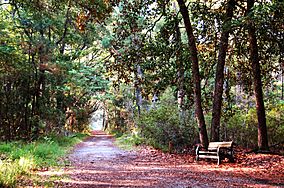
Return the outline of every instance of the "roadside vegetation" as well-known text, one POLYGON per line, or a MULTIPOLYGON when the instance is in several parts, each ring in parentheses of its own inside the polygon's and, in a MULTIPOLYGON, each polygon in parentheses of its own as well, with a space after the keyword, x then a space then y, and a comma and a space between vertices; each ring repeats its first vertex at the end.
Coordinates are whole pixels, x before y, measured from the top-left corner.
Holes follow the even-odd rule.
MULTIPOLYGON (((122 114, 115 112, 118 109, 114 107, 110 114, 109 125, 109 132, 116 136, 118 145, 124 148, 130 148, 142 144, 149 145, 166 152, 172 152, 179 153, 190 152, 198 141, 198 133, 193 110, 186 110, 182 112, 178 109, 177 102, 174 95, 174 89, 168 88, 160 96, 160 100, 151 109, 143 110, 138 118, 133 118, 132 116, 114 115, 112 114, 122 114), (119 126, 115 126, 119 122, 119 126)), ((258 126, 255 108, 243 109, 237 106, 233 106, 221 120, 221 140, 233 140, 235 144, 239 147, 252 149, 257 148, 257 126, 258 126)), ((269 140, 269 144, 272 152, 283 153, 283 141, 284 129, 283 125, 284 121, 283 117, 284 111, 284 104, 280 102, 276 102, 272 105, 269 105, 266 111, 268 120, 267 124, 269 140)), ((123 109, 123 104, 129 103, 125 97, 121 102, 119 107, 120 111, 127 111, 127 109, 123 109)), ((211 124, 210 113, 205 115, 206 124, 211 124)))
POLYGON ((32 142, 16 141, 7 143, 3 142, 0 143, 0 187, 15 187, 19 181, 24 181, 27 179, 32 179, 33 174, 31 173, 34 171, 43 169, 47 169, 51 167, 61 166, 68 162, 63 157, 75 144, 79 142, 86 137, 86 134, 76 134, 67 137, 51 136, 46 136, 36 141, 32 142))

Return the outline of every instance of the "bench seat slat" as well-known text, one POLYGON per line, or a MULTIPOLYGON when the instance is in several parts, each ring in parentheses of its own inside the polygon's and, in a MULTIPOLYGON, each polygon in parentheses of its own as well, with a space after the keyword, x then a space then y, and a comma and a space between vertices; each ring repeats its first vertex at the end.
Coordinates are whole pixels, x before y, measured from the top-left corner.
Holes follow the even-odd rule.
POLYGON ((208 146, 208 148, 213 148, 224 147, 228 147, 226 148, 232 147, 232 141, 228 142, 210 142, 208 146))
POLYGON ((218 159, 219 157, 220 156, 208 155, 200 155, 199 158, 207 158, 218 159))
POLYGON ((205 151, 199 151, 199 154, 217 154, 217 152, 205 151))

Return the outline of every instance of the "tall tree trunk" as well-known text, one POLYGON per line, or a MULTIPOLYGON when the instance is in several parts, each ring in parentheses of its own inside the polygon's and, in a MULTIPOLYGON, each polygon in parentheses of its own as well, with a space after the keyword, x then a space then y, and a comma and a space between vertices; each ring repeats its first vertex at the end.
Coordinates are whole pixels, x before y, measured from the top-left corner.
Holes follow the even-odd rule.
POLYGON ((192 25, 191 24, 188 11, 186 6, 184 2, 184 0, 177 0, 178 3, 180 8, 180 11, 182 15, 184 22, 188 38, 189 49, 191 54, 192 67, 192 71, 194 83, 194 92, 195 98, 194 96, 195 108, 195 113, 197 120, 199 131, 199 137, 202 145, 207 148, 208 146, 208 138, 205 121, 202 107, 201 102, 201 90, 200 81, 199 66, 197 54, 197 50, 195 40, 193 33, 192 25))
MULTIPOLYGON (((280 78, 281 84, 280 99, 283 100, 284 100, 284 59, 282 57, 282 52, 280 52, 279 62, 280 70, 280 78)), ((284 51, 284 47, 283 45, 283 49, 284 51)))
POLYGON ((184 84, 184 65, 182 61, 182 49, 181 34, 179 26, 178 11, 177 7, 176 6, 176 2, 173 2, 173 7, 175 15, 175 34, 176 56, 177 75, 177 89, 178 89, 177 93, 178 105, 180 112, 180 117, 183 118, 185 109, 184 108, 184 99, 185 95, 184 84))
POLYGON ((177 74, 177 86, 178 90, 177 95, 179 108, 182 114, 183 114, 184 108, 184 98, 185 94, 184 85, 184 67, 183 63, 181 59, 181 34, 179 26, 179 21, 180 20, 176 19, 175 27, 176 33, 176 44, 177 48, 176 52, 176 56, 177 74))
POLYGON ((280 39, 278 44, 280 47, 280 54, 279 61, 281 72, 282 73, 281 76, 282 77, 281 82, 282 82, 281 87, 282 87, 281 90, 281 100, 284 100, 284 44, 281 42, 279 42, 284 40, 284 33, 282 33, 280 37, 281 41, 280 39))
POLYGON ((247 16, 249 16, 248 29, 249 48, 250 60, 252 67, 254 90, 256 103, 256 107, 258 120, 258 144, 259 150, 269 150, 268 143, 267 129, 266 122, 265 108, 264 105, 263 96, 262 85, 260 67, 258 53, 258 49, 257 40, 255 32, 255 28, 253 20, 250 17, 252 13, 252 9, 254 5, 254 0, 247 0, 247 16))
POLYGON ((142 105, 141 85, 142 73, 140 65, 136 65, 137 72, 136 73, 135 87, 136 93, 136 104, 138 108, 138 114, 140 117, 142 105))
POLYGON ((220 133, 219 134, 220 126, 221 111, 222 105, 222 99, 224 80, 224 69, 228 45, 228 41, 230 30, 230 23, 232 19, 235 6, 235 0, 229 0, 227 4, 226 11, 226 15, 223 24, 222 32, 220 41, 218 59, 216 70, 215 81, 214 99, 213 102, 212 118, 211 131, 211 141, 219 141, 220 133))
POLYGON ((106 131, 108 128, 108 117, 109 119, 108 108, 106 102, 103 102, 103 129, 101 130, 106 131))

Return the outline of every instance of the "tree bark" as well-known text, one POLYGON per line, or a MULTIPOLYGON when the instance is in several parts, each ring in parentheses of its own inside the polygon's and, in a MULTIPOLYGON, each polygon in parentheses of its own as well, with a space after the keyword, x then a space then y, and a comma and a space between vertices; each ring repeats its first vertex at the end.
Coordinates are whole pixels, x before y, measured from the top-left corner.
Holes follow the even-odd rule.
POLYGON ((184 67, 183 63, 181 59, 181 34, 179 26, 179 21, 177 18, 175 22, 176 42, 177 49, 176 52, 176 56, 177 74, 177 83, 178 93, 177 91, 178 105, 180 110, 183 114, 184 108, 184 98, 185 94, 184 85, 184 67))
POLYGON ((136 97, 136 104, 138 108, 138 113, 139 117, 141 115, 142 101, 141 89, 141 85, 142 73, 140 65, 136 65, 136 68, 137 70, 135 83, 136 97))
POLYGON ((186 6, 184 0, 177 0, 178 3, 180 8, 180 11, 182 15, 184 22, 188 38, 189 49, 191 54, 192 67, 192 71, 194 84, 194 91, 195 113, 197 120, 199 131, 199 136, 201 144, 206 148, 208 147, 208 138, 205 121, 202 107, 201 102, 201 90, 200 79, 199 66, 197 54, 197 50, 195 40, 193 33, 192 25, 191 24, 188 11, 186 6))
POLYGON ((223 25, 222 31, 219 48, 218 60, 216 69, 215 82, 215 86, 213 104, 212 116, 211 131, 211 141, 219 141, 220 133, 219 134, 220 126, 221 111, 222 105, 223 86, 224 84, 224 69, 228 45, 228 41, 230 30, 230 23, 232 19, 235 6, 235 0, 229 0, 227 4, 226 11, 226 16, 223 25))
POLYGON ((281 73, 281 98, 279 99, 284 100, 284 60, 283 62, 280 54, 279 61, 281 73))
POLYGON ((253 77, 254 89, 256 103, 256 107, 258 120, 258 146, 259 150, 269 150, 268 143, 267 128, 266 123, 265 106, 264 108, 263 93, 262 88, 261 73, 258 54, 258 49, 257 40, 256 36, 254 23, 252 19, 250 17, 252 13, 252 9, 254 5, 254 0, 247 0, 247 16, 249 17, 248 28, 249 49, 250 59, 251 64, 252 68, 253 77))

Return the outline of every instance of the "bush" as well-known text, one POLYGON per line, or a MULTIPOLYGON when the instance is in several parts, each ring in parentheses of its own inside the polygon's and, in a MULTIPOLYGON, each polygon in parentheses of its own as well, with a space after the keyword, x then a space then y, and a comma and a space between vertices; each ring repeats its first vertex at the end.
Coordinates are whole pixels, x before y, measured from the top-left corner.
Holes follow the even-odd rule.
POLYGON ((253 148, 257 147, 257 124, 255 114, 255 110, 251 109, 251 111, 250 109, 246 115, 243 111, 237 111, 235 114, 228 118, 226 122, 223 122, 222 130, 221 135, 222 133, 222 140, 233 140, 237 145, 249 148, 253 148))
POLYGON ((127 150, 132 150, 133 148, 133 146, 137 146, 141 144, 145 143, 145 142, 144 138, 143 138, 138 135, 134 133, 130 134, 125 134, 121 136, 116 139, 116 145, 117 145, 121 148, 127 150))
POLYGON ((283 147, 279 149, 284 149, 283 142, 284 144, 284 104, 279 103, 279 104, 273 106, 267 109, 267 125, 268 133, 269 145, 274 146, 281 147, 283 147))
MULTIPOLYGON (((223 136, 223 139, 228 140, 234 140, 238 145, 249 148, 257 148, 258 126, 257 113, 255 108, 250 108, 248 112, 237 110, 235 114, 231 117, 227 118, 228 120, 225 122, 223 122, 223 128, 225 133, 223 136), (225 137, 224 135, 226 135, 226 139, 225 137)), ((268 137, 269 141, 269 145, 272 146, 276 145, 281 147, 281 143, 283 148, 284 137, 284 106, 283 104, 279 104, 268 107, 266 110, 266 117, 268 137)))
POLYGON ((145 138, 145 143, 153 146, 153 147, 161 149, 165 151, 170 151, 175 150, 177 153, 188 147, 193 142, 196 137, 196 132, 194 120, 191 115, 190 111, 186 111, 182 117, 175 99, 173 95, 174 92, 170 89, 167 89, 163 95, 161 96, 160 101, 157 105, 157 107, 148 111, 144 111, 141 115, 137 120, 137 124, 140 131, 141 136, 145 138))

